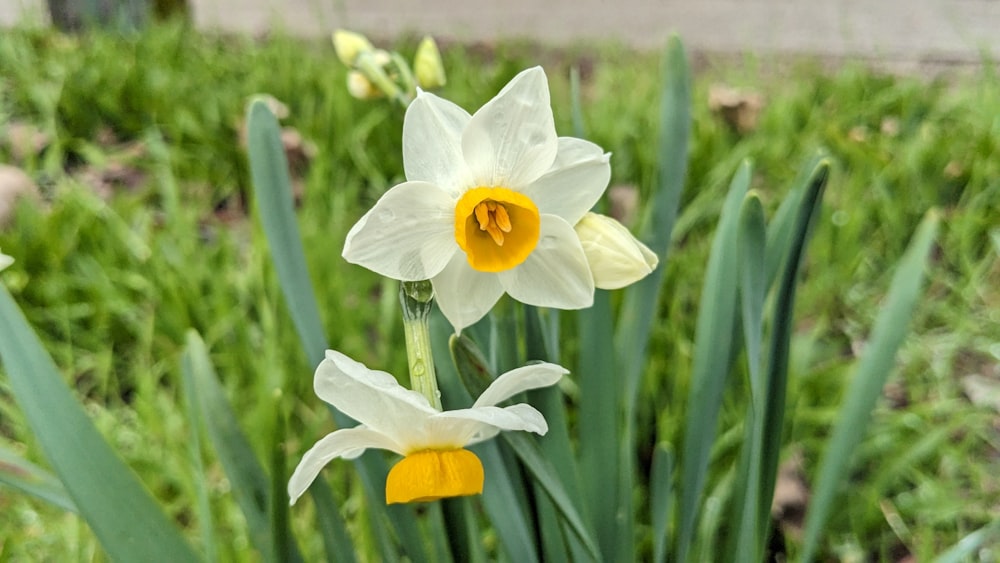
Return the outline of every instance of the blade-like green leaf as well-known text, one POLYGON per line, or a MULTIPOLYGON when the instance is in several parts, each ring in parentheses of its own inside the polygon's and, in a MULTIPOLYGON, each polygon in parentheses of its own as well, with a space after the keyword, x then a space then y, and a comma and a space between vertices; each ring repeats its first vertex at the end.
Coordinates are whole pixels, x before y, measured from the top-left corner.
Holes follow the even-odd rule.
POLYGON ((597 546, 585 524, 552 465, 548 461, 542 451, 529 437, 517 432, 509 432, 501 434, 504 441, 511 446, 528 471, 553 503, 576 537, 580 541, 590 557, 597 561, 601 560, 597 546))
POLYGON ((674 453, 672 448, 667 444, 662 443, 657 445, 654 451, 650 473, 650 491, 651 519, 653 546, 653 563, 663 563, 666 559, 669 537, 668 533, 669 519, 672 511, 674 497, 672 484, 674 468, 674 453))
POLYGON ((310 495, 316 507, 317 512, 318 528, 317 533, 322 536, 327 561, 333 561, 347 563, 357 563, 356 554, 344 521, 334 501, 332 492, 324 479, 316 479, 309 489, 310 495))
MULTIPOLYGON (((204 343, 196 331, 187 332, 185 351, 182 360, 182 371, 188 387, 195 391, 193 401, 199 406, 199 412, 214 450, 232 486, 236 500, 247 522, 250 538, 264 560, 269 561, 281 560, 277 553, 270 523, 269 506, 271 500, 270 481, 242 430, 216 375, 204 343)), ((292 556, 300 558, 297 552, 292 556)))
POLYGON ((619 451, 618 510, 619 518, 616 533, 621 539, 615 560, 626 561, 635 560, 634 519, 632 500, 634 477, 634 408, 641 378, 646 363, 646 350, 658 306, 660 290, 669 253, 669 246, 686 178, 691 120, 691 73, 683 46, 678 36, 671 36, 665 54, 660 128, 658 173, 659 183, 650 207, 651 213, 645 222, 645 230, 641 237, 660 259, 659 267, 644 279, 629 287, 625 292, 614 342, 615 356, 618 366, 618 379, 623 383, 622 402, 625 419, 621 431, 621 447, 619 451))
POLYGON ((952 547, 937 557, 933 563, 960 563, 969 559, 984 546, 991 545, 996 545, 1000 540, 1000 518, 970 534, 965 537, 952 547))
POLYGON ((685 412, 685 428, 681 462, 680 500, 679 505, 675 560, 686 561, 694 534, 703 490, 705 485, 710 451, 716 434, 717 418, 721 404, 724 385, 729 371, 736 323, 737 282, 739 278, 737 236, 739 221, 739 211, 751 179, 751 164, 745 160, 734 177, 724 203, 708 261, 697 321, 690 391, 685 412))
POLYGON ((194 472, 194 485, 197 498, 198 519, 202 537, 201 541, 203 554, 207 561, 215 561, 219 560, 207 483, 206 475, 202 458, 201 439, 201 430, 204 425, 201 415, 193 379, 184 369, 182 356, 182 384, 185 407, 189 429, 189 440, 188 447, 194 472))
POLYGON ((68 511, 76 513, 78 510, 64 487, 55 476, 34 464, 24 459, 5 446, 0 446, 0 482, 36 498, 68 511))
MULTIPOLYGON (((763 407, 764 425, 760 476, 761 482, 758 522, 769 522, 770 500, 773 496, 782 440, 788 373, 788 366, 796 289, 798 281, 798 274, 813 227, 818 218, 830 170, 830 160, 821 155, 806 164, 813 167, 810 172, 800 174, 800 178, 806 178, 805 188, 799 200, 799 208, 795 215, 795 222, 789 240, 768 237, 768 267, 777 264, 784 264, 775 299, 770 339, 767 370, 765 374, 765 403, 763 407), (779 260, 772 257, 783 249, 787 249, 785 257, 779 260)), ((759 549, 763 549, 764 534, 761 534, 759 549)))
POLYGON ((937 232, 938 214, 932 210, 925 217, 901 260, 893 277, 885 303, 876 320, 871 336, 848 388, 830 439, 824 452, 805 524, 802 561, 809 562, 815 555, 837 491, 846 475, 855 448, 865 435, 870 415, 892 370, 896 352, 906 336, 909 323, 920 295, 927 260, 937 232))
POLYGON ((756 550, 763 527, 758 519, 758 506, 760 502, 760 465, 764 423, 763 413, 764 401, 764 385, 761 361, 761 346, 763 327, 763 310, 767 287, 765 262, 766 228, 763 209, 758 196, 752 192, 746 197, 741 208, 738 239, 740 250, 740 298, 742 323, 751 393, 751 400, 745 424, 749 439, 744 441, 733 489, 733 522, 738 522, 738 533, 729 535, 734 541, 729 550, 734 560, 743 563, 755 563, 763 558, 756 550))
POLYGON ((282 290, 295 326, 311 365, 318 365, 322 360, 327 347, 313 287, 309 276, 293 205, 292 190, 284 148, 280 138, 280 126, 264 101, 256 100, 249 107, 247 122, 247 144, 256 205, 261 222, 271 248, 271 254, 282 290))
POLYGON ((5 287, 0 283, 0 353, 14 397, 22 409, 28 424, 56 474, 111 559, 122 561, 157 561, 172 562, 197 561, 197 556, 130 469, 118 457, 94 426, 63 379, 53 361, 5 287))
POLYGON ((617 373, 614 357, 609 351, 612 345, 613 325, 610 296, 606 291, 599 290, 595 293, 593 307, 577 312, 580 349, 575 378, 580 386, 578 420, 579 467, 582 497, 605 561, 615 560, 619 541, 631 542, 631 538, 620 538, 618 534, 618 488, 608 484, 619 483, 621 467, 615 463, 608 463, 609 452, 618 452, 623 446, 620 442, 620 379, 612 375, 617 373))
MULTIPOLYGON (((515 461, 504 457, 512 455, 495 440, 479 444, 471 448, 482 461, 486 475, 482 500, 486 512, 506 553, 510 560, 529 563, 540 560, 533 530, 534 524, 528 514, 524 488, 519 477, 515 461)), ((456 367, 471 372, 462 376, 462 380, 472 382, 477 392, 484 381, 493 381, 493 375, 485 362, 485 356, 467 335, 454 336, 451 327, 439 312, 435 311, 431 318, 432 348, 436 358, 446 358, 451 354, 455 363, 436 362, 443 406, 447 409, 465 408, 472 404, 472 398, 460 380, 456 367)))
MULTIPOLYGON (((288 168, 277 120, 262 100, 251 103, 247 120, 249 158, 254 187, 255 200, 285 299, 310 364, 318 365, 328 347, 308 271, 294 212, 288 168)), ((370 504, 373 521, 379 522, 383 514, 387 515, 409 557, 418 563, 428 561, 426 550, 412 508, 408 506, 385 507, 384 486, 388 470, 384 461, 376 452, 369 452, 354 461, 370 504)), ((377 523, 374 534, 380 539, 379 547, 382 558, 389 559, 395 551, 377 523)), ((330 411, 339 427, 352 427, 356 422, 330 407, 330 411)))

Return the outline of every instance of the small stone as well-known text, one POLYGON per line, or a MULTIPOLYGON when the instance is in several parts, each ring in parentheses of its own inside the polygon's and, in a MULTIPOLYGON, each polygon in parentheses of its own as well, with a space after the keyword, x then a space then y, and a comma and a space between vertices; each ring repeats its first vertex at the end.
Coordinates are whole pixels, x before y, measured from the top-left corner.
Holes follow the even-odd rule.
POLYGON ((26 173, 17 167, 6 165, 0 165, 0 228, 8 226, 12 220, 17 201, 24 196, 36 200, 40 199, 40 193, 37 185, 26 173))

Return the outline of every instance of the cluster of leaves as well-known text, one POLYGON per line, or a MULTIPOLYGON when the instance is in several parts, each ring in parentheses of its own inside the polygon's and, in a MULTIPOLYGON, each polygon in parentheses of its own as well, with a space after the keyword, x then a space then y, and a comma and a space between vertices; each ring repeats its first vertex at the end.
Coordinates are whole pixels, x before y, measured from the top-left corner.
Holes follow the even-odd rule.
MULTIPOLYGON (((229 395, 260 458, 271 456, 273 392, 280 384, 293 401, 295 429, 307 443, 328 423, 328 414, 308 391, 312 366, 300 354, 259 234, 246 223, 248 173, 238 140, 244 106, 252 92, 267 91, 289 105, 291 123, 319 149, 305 176, 299 223, 327 331, 345 353, 400 374, 405 371, 393 294, 373 275, 342 263, 337 252, 352 221, 400 176, 399 118, 393 110, 349 99, 332 49, 277 38, 263 43, 200 36, 176 26, 129 38, 97 33, 73 39, 46 31, 15 30, 0 37, 0 86, 5 116, 36 125, 49 137, 48 146, 16 163, 41 182, 47 207, 22 206, 13 228, 0 233, 0 247, 19 260, 3 277, 108 438, 192 537, 198 536, 193 502, 205 482, 216 525, 235 541, 216 547, 235 557, 251 542, 218 466, 208 465, 203 481, 189 465, 191 421, 182 407, 179 353, 189 326, 204 334, 229 395), (142 142, 135 164, 149 181, 103 200, 78 171, 108 166, 119 147, 100 143, 106 128, 121 142, 142 142)), ((838 163, 799 291, 799 322, 789 388, 791 435, 813 475, 854 355, 864 344, 888 282, 887 275, 927 207, 939 206, 945 217, 927 300, 917 312, 913 338, 903 351, 902 398, 876 413, 874 436, 863 444, 852 503, 830 524, 832 548, 885 555, 902 544, 919 555, 934 553, 997 515, 994 413, 969 405, 960 393, 960 377, 996 364, 1000 296, 988 281, 998 275, 1000 186, 1000 96, 995 75, 958 83, 884 77, 853 67, 828 75, 814 68, 795 68, 787 79, 767 81, 751 70, 706 70, 705 76, 749 83, 763 90, 768 103, 755 131, 742 135, 729 130, 702 103, 709 80, 696 83, 689 175, 651 349, 657 350, 642 383, 637 407, 651 429, 679 444, 690 369, 700 277, 726 186, 743 157, 757 161, 751 183, 770 210, 806 155, 825 145, 838 163)), ((635 185, 644 198, 654 184, 660 80, 655 59, 607 51, 583 78, 587 136, 613 153, 614 182, 635 185)), ((0 542, 6 555, 91 553, 95 543, 72 522, 53 528, 59 512, 4 491, 0 498, 0 542)), ((500 49, 491 58, 454 48, 445 52, 451 83, 448 96, 467 108, 484 102, 519 69, 538 61, 517 50, 500 49)), ((8 444, 25 443, 29 459, 42 459, 6 389, 0 389, 0 428, 8 444)), ((733 459, 742 434, 742 409, 724 409, 713 460, 733 459)), ((367 533, 358 507, 359 485, 338 479, 343 510, 364 544, 367 533)), ((571 133, 567 83, 556 82, 552 91, 560 131, 571 133)), ((548 63, 550 77, 574 63, 563 56, 548 63)), ((725 486, 724 471, 709 478, 709 489, 725 486)), ((13 161, 13 153, 0 142, 0 160, 13 161)), ((318 551, 320 539, 313 535, 303 550, 318 551)), ((563 356, 577 357, 571 340, 563 356)))

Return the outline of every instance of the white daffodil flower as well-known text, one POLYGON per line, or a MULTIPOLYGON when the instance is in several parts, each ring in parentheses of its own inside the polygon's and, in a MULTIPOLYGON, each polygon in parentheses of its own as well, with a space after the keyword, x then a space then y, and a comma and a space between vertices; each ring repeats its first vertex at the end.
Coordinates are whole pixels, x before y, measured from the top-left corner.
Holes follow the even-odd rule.
POLYGON ((431 279, 439 306, 457 332, 482 318, 505 293, 526 304, 564 309, 586 308, 593 303, 594 281, 583 249, 573 227, 604 193, 610 178, 609 154, 586 140, 556 136, 546 76, 540 66, 519 73, 498 95, 472 115, 451 102, 422 91, 407 109, 403 127, 403 158, 407 181, 390 189, 348 233, 343 254, 346 259, 388 277, 405 281, 431 279))
POLYGON ((11 265, 14 261, 13 258, 0 252, 0 270, 4 269, 11 265))
POLYGON ((318 396, 361 424, 357 427, 336 430, 319 441, 304 455, 289 481, 288 492, 292 505, 305 492, 326 464, 336 458, 354 459, 370 448, 386 449, 405 457, 389 471, 386 486, 387 504, 436 500, 441 498, 482 493, 484 474, 480 459, 464 447, 492 438, 502 431, 528 431, 544 435, 548 428, 543 416, 533 407, 523 403, 505 407, 496 406, 519 392, 554 385, 568 371, 558 365, 542 363, 516 369, 499 376, 468 409, 440 411, 432 407, 424 395, 400 386, 394 377, 386 372, 374 371, 338 352, 330 350, 317 369, 313 387, 318 396))
POLYGON ((596 287, 603 289, 618 289, 631 284, 645 277, 655 269, 658 263, 658 257, 646 246, 635 238, 626 227, 613 218, 595 213, 588 213, 574 226, 592 270, 596 287))

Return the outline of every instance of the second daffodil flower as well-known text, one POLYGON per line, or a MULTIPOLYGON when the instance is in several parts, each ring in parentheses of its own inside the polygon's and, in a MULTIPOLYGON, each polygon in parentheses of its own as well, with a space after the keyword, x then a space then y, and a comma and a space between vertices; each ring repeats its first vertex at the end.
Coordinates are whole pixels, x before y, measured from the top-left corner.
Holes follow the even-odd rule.
POLYGON ((307 489, 327 463, 336 458, 354 459, 370 448, 386 449, 405 457, 390 469, 386 484, 386 502, 390 504, 425 501, 482 493, 484 477, 483 467, 478 457, 464 447, 495 437, 500 431, 527 431, 544 435, 548 428, 543 416, 534 407, 522 403, 500 408, 496 405, 523 391, 554 385, 567 371, 558 365, 542 363, 516 369, 499 376, 468 409, 440 411, 432 407, 424 395, 400 386, 394 377, 386 372, 374 371, 336 351, 329 351, 315 373, 314 388, 318 396, 361 424, 355 427, 337 430, 323 438, 306 453, 288 483, 288 493, 293 504, 307 489))
POLYGON ((595 144, 576 138, 556 136, 546 76, 540 66, 521 72, 474 115, 433 94, 421 92, 407 109, 403 127, 403 157, 407 181, 390 189, 349 232, 343 254, 346 259, 388 277, 406 281, 430 279, 441 310, 458 332, 482 318, 505 293, 526 304, 564 309, 585 308, 592 304, 595 285, 588 261, 574 227, 603 194, 610 178, 609 155, 595 144))

